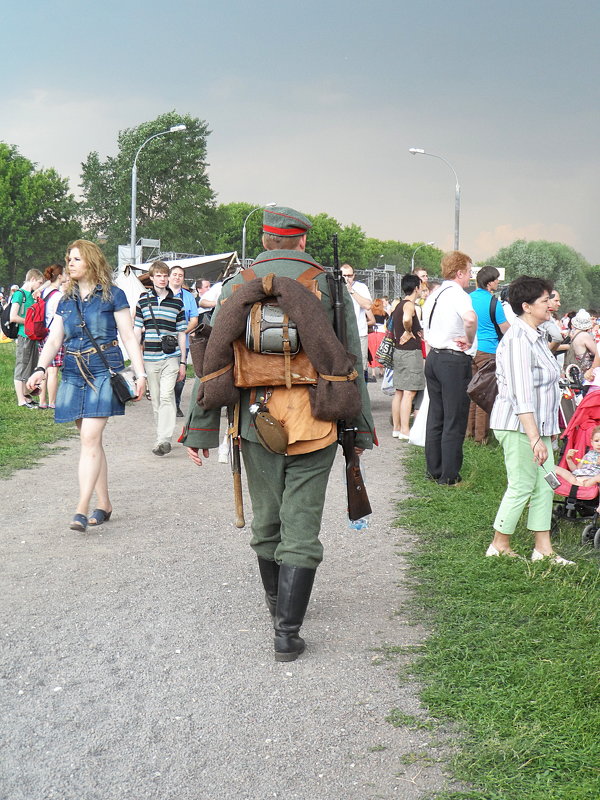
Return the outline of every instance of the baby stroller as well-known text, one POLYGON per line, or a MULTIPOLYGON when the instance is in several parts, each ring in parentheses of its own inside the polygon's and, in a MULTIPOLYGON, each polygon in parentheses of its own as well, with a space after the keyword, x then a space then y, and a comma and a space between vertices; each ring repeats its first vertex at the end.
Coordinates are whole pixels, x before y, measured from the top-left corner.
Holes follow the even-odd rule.
MULTIPOLYGON (((589 520, 582 532, 582 544, 593 542, 595 547, 600 549, 600 532, 598 522, 598 497, 599 489, 598 485, 587 487, 571 485, 558 476, 561 485, 554 490, 559 499, 555 499, 553 511, 553 531, 561 520, 576 521, 580 519, 589 520)), ((600 423, 600 389, 588 393, 577 406, 562 436, 567 442, 558 465, 567 469, 566 454, 569 449, 577 449, 577 458, 581 458, 590 447, 592 430, 600 423)))

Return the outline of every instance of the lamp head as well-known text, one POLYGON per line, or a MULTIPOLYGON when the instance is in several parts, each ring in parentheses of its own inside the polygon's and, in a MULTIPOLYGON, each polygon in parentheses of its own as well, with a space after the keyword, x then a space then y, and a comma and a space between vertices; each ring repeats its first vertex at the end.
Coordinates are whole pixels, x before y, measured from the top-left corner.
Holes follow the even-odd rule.
POLYGON ((421 148, 409 148, 409 152, 413 155, 420 154, 425 154, 425 150, 421 148))
POLYGON ((435 241, 430 241, 426 243, 426 244, 430 246, 435 244, 435 241))
POLYGON ((171 126, 169 130, 171 132, 185 131, 187 128, 185 124, 176 124, 178 125, 171 126))

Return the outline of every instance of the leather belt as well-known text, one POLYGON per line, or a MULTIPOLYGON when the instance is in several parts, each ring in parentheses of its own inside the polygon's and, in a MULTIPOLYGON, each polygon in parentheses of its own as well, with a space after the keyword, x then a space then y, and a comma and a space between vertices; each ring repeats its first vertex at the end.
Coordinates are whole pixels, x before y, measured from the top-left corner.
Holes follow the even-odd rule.
MULTIPOLYGON (((98 352, 97 347, 91 347, 84 350, 79 350, 75 351, 67 350, 66 352, 72 355, 82 355, 80 356, 91 354, 98 352)), ((99 350, 103 351, 112 347, 118 346, 118 340, 113 340, 113 341, 99 346, 99 350)))
POLYGON ((473 357, 464 351, 456 350, 449 348, 435 348, 431 347, 430 350, 434 352, 439 354, 444 353, 449 353, 455 355, 465 356, 469 358, 473 357))

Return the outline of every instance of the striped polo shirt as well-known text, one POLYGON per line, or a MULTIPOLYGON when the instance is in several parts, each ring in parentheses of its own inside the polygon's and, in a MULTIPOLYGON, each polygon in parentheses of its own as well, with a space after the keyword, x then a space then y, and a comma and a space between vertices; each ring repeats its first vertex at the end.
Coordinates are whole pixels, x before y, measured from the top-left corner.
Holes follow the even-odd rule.
POLYGON ((161 336, 168 334, 177 335, 177 333, 185 331, 187 326, 183 303, 181 299, 174 297, 171 290, 167 288, 167 296, 160 301, 155 291, 151 289, 140 296, 136 309, 134 324, 136 328, 144 328, 144 351, 143 356, 145 361, 158 361, 168 358, 181 358, 181 352, 179 347, 171 354, 162 353, 161 336), (159 332, 154 324, 150 310, 151 305, 159 332))

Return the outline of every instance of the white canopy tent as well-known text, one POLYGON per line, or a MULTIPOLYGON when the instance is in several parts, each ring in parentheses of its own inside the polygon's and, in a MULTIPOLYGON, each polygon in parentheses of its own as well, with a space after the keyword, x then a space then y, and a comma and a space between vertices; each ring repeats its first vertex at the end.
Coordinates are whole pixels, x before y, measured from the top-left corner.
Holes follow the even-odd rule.
POLYGON ((170 259, 157 259, 138 265, 126 264, 119 270, 115 282, 125 293, 133 313, 141 294, 149 285, 148 271, 152 263, 157 260, 162 260, 170 267, 177 266, 184 269, 186 282, 201 279, 208 279, 213 283, 224 275, 231 273, 238 263, 237 252, 233 252, 206 256, 185 257, 170 259))

